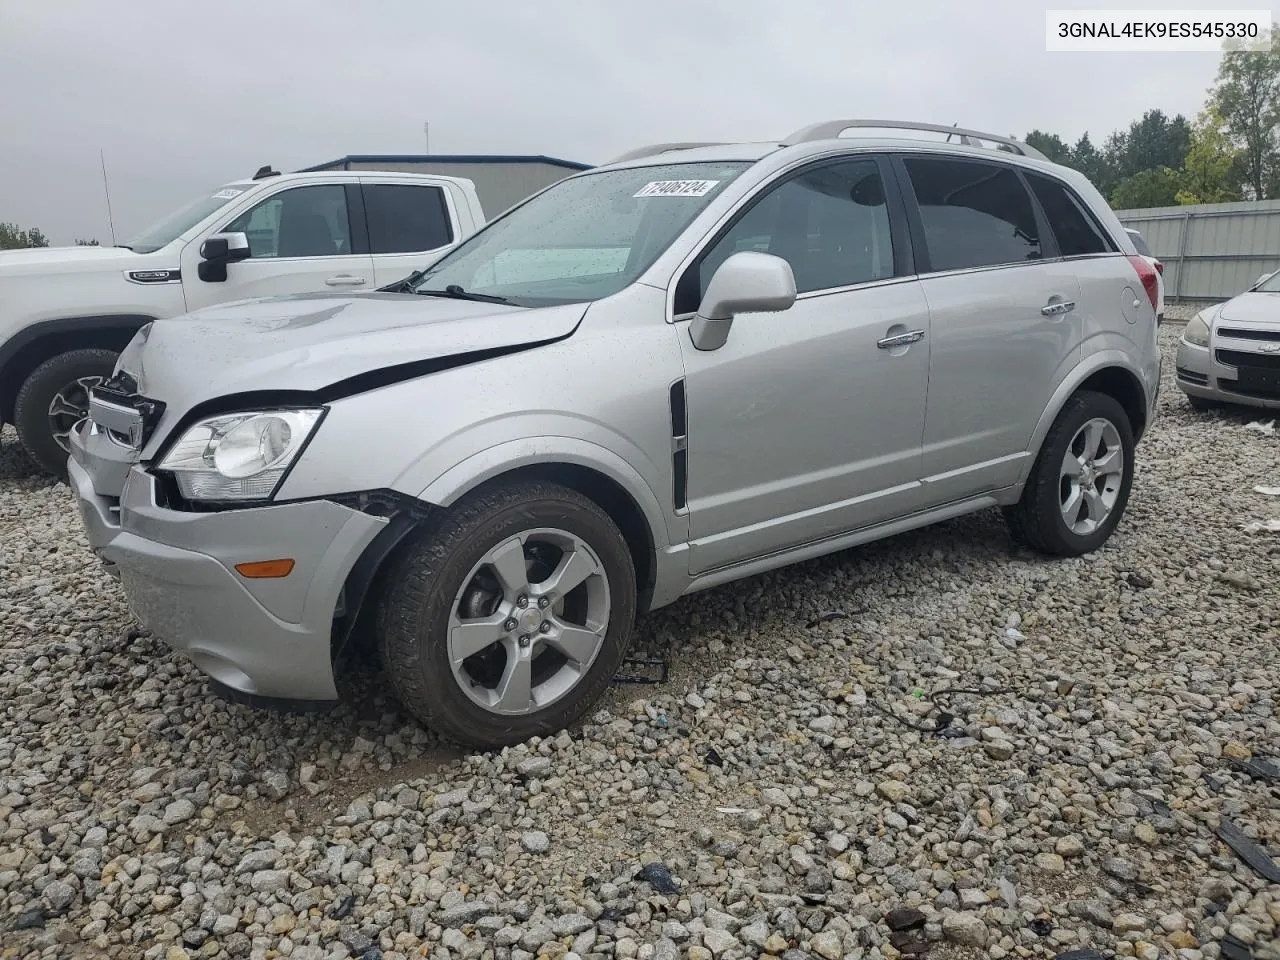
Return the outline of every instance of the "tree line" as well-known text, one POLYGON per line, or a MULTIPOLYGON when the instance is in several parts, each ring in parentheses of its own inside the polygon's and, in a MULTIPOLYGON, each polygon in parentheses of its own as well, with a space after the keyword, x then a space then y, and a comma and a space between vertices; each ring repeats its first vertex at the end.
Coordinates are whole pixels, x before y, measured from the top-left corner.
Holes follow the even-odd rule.
MULTIPOLYGON (((49 246, 49 239, 37 228, 22 229, 17 224, 6 222, 0 222, 0 250, 36 248, 49 246)), ((100 246, 98 239, 76 239, 75 244, 79 246, 100 246)))
POLYGON ((1117 210, 1151 207, 1278 198, 1280 194, 1280 45, 1272 51, 1232 50, 1225 52, 1215 81, 1198 116, 1192 122, 1180 114, 1170 118, 1160 109, 1151 109, 1125 129, 1114 132, 1100 145, 1095 145, 1087 132, 1072 145, 1053 133, 1034 129, 1023 139, 1053 161, 1084 173, 1117 210))
MULTIPOLYGON (((1226 50, 1204 106, 1193 122, 1180 113, 1171 118, 1159 109, 1150 109, 1126 129, 1113 132, 1100 146, 1094 144, 1087 131, 1071 145, 1055 134, 1035 129, 1022 138, 1052 161, 1074 168, 1088 177, 1116 210, 1151 207, 1280 198, 1280 43, 1272 50, 1226 50)), ((48 238, 37 228, 22 229, 17 224, 0 222, 0 250, 48 246, 48 238)), ((76 245, 98 245, 97 239, 76 239, 76 245)), ((1280 24, 1273 24, 1273 36, 1280 36, 1280 24)))

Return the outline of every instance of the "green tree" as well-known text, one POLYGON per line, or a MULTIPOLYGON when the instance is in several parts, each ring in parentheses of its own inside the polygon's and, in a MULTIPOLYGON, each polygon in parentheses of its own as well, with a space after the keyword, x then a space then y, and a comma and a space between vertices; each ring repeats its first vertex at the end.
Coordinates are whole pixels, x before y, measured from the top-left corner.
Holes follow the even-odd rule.
POLYGON ((6 222, 0 222, 0 249, 20 249, 36 247, 45 247, 49 245, 48 240, 38 228, 22 229, 15 224, 6 222))
POLYGON ((74 242, 78 246, 100 246, 99 241, 95 239, 78 239, 74 242))
POLYGON ((1117 183, 1110 196, 1110 205, 1117 210, 1128 210, 1175 205, 1179 185, 1179 174, 1167 165, 1153 169, 1142 171, 1124 179, 1117 183))
POLYGON ((1176 195, 1177 204, 1191 204, 1230 202, 1242 199, 1241 183, 1243 178, 1243 151, 1234 145, 1226 132, 1223 120, 1211 104, 1200 113, 1192 133, 1191 143, 1179 175, 1180 187, 1176 195))
MULTIPOLYGON (((1220 116, 1231 139, 1242 149, 1247 188, 1253 199, 1275 198, 1280 192, 1280 46, 1273 50, 1231 49, 1224 53, 1215 84, 1210 91, 1210 104, 1220 116)), ((1273 37, 1280 24, 1272 27, 1273 37)))
POLYGON ((1103 154, 1094 146, 1087 132, 1072 146, 1071 161, 1067 164, 1085 175, 1104 196, 1109 195, 1117 180, 1115 172, 1103 154))
POLYGON ((1190 146, 1192 128, 1184 116, 1178 115, 1171 119, 1157 108, 1145 112, 1142 118, 1130 124, 1128 130, 1115 136, 1120 148, 1113 161, 1120 178, 1128 178, 1142 172, 1167 167, 1175 170, 1180 168, 1190 146))
POLYGON ((1024 142, 1036 149, 1046 156, 1050 161, 1065 165, 1070 165, 1072 158, 1071 147, 1055 134, 1050 134, 1037 130, 1033 130, 1024 137, 1024 142))

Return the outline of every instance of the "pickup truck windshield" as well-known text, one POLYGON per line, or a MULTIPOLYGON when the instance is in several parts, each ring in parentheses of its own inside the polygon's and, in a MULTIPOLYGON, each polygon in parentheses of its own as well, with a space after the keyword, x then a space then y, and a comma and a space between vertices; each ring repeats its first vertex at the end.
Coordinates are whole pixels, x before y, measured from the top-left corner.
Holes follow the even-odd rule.
POLYGON ((151 253, 163 247, 228 203, 250 189, 250 185, 241 183, 223 186, 204 195, 161 220, 124 245, 138 253, 151 253))
POLYGON ((718 162, 657 165, 583 174, 561 181, 480 231, 426 270, 414 283, 415 293, 490 298, 524 307, 588 301, 610 296, 633 283, 679 235, 696 215, 750 164, 718 162))

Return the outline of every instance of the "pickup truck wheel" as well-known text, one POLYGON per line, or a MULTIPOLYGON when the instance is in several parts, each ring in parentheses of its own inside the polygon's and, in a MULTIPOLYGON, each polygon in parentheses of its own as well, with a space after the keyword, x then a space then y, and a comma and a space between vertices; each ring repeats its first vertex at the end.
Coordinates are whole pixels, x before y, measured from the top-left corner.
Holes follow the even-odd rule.
POLYGON ((400 701, 423 723, 456 742, 479 748, 496 748, 555 733, 579 719, 608 686, 624 656, 637 612, 635 573, 627 543, 608 515, 592 501, 569 489, 545 482, 524 482, 482 491, 450 510, 401 556, 391 574, 380 608, 379 644, 386 672, 400 701))
POLYGON ((38 366, 27 378, 21 387, 15 401, 14 420, 19 439, 29 454, 42 469, 60 479, 65 479, 69 431, 88 414, 89 389, 111 376, 118 356, 114 351, 102 349, 83 349, 57 355, 38 366))
POLYGON ((1069 557, 1091 552, 1105 543, 1121 519, 1129 497, 1133 477, 1134 443, 1130 422, 1122 406, 1111 396, 1084 390, 1072 397, 1060 412, 1043 443, 1019 502, 1004 511, 1013 538, 1044 553, 1069 557))

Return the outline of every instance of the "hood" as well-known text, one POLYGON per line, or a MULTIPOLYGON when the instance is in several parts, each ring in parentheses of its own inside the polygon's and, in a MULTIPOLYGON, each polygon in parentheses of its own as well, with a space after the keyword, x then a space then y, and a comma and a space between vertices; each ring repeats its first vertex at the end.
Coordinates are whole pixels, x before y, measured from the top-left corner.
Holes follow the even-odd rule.
POLYGON ((47 247, 0 251, 0 271, 7 272, 12 270, 21 271, 25 268, 34 268, 80 262, 90 266, 113 266, 122 261, 135 259, 140 255, 121 247, 87 246, 69 246, 65 247, 47 247))
POLYGON ((140 393, 183 411, 200 402, 242 393, 292 391, 341 394, 344 382, 365 374, 384 373, 390 380, 405 379, 428 372, 425 364, 480 352, 534 345, 570 335, 586 312, 586 304, 528 308, 392 293, 299 295, 222 304, 187 315, 159 320, 144 328, 121 356, 119 367, 135 379, 140 393))
POLYGON ((1216 322, 1228 321, 1233 323, 1254 324, 1271 324, 1280 326, 1280 293, 1247 292, 1227 301, 1218 312, 1216 322))

